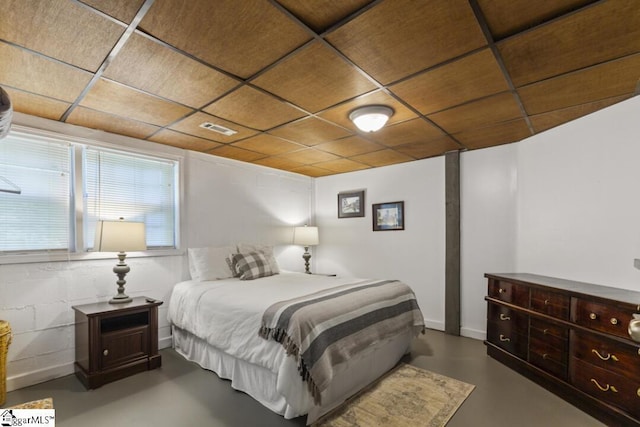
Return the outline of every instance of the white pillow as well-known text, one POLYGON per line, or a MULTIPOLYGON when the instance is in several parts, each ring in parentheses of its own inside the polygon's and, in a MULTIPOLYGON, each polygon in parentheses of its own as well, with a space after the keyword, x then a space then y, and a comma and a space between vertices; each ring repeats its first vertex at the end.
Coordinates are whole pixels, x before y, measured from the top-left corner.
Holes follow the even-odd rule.
POLYGON ((192 248, 188 249, 189 268, 192 280, 199 281, 217 280, 234 277, 227 263, 226 258, 229 254, 236 252, 235 246, 226 246, 224 247, 214 247, 192 248))
POLYGON ((238 246, 238 253, 258 252, 262 252, 269 263, 271 270, 273 274, 278 274, 280 271, 279 267, 274 255, 273 250, 273 246, 267 245, 252 244, 248 244, 240 243, 238 246))

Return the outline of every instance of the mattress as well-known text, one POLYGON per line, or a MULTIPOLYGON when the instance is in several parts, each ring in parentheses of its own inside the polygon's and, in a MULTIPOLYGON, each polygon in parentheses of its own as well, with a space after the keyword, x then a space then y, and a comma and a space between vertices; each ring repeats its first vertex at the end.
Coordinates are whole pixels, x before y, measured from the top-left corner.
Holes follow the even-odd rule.
POLYGON ((261 338, 258 334, 265 310, 276 302, 314 293, 320 290, 353 282, 354 278, 345 278, 284 272, 280 274, 249 281, 230 279, 203 282, 187 281, 179 283, 174 287, 169 304, 168 317, 173 329, 174 348, 187 359, 215 372, 222 378, 231 380, 234 388, 245 392, 271 410, 287 418, 291 418, 307 414, 309 424, 393 367, 408 350, 413 336, 413 330, 409 329, 404 333, 387 338, 364 349, 355 356, 334 368, 336 375, 329 388, 322 392, 322 405, 315 405, 299 374, 296 359, 287 355, 280 343, 261 338))

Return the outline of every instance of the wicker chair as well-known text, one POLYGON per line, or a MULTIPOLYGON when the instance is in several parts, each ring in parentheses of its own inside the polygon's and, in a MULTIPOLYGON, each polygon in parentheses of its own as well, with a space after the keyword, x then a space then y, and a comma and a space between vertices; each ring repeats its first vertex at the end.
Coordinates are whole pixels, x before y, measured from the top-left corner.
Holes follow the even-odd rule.
POLYGON ((11 342, 11 329, 8 321, 0 320, 0 408, 4 404, 6 397, 6 364, 7 358, 8 348, 11 342))

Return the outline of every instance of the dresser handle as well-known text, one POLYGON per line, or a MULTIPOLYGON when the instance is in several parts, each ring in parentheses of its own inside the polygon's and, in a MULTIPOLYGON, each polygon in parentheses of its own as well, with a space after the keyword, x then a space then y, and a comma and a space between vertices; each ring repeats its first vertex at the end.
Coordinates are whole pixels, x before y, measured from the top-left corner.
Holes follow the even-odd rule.
POLYGON ((640 396, 640 387, 637 391, 637 394, 639 398, 640 396))
POLYGON ((501 293, 501 294, 506 292, 506 290, 502 288, 499 288, 498 292, 501 293))
POLYGON ((507 320, 511 320, 512 319, 508 316, 505 316, 507 315, 501 313, 500 316, 500 320, 507 321, 507 320))
POLYGON ((544 301, 544 305, 549 305, 550 303, 549 299, 545 299, 544 301))
POLYGON ((542 355, 542 356, 544 360, 548 359, 549 355, 546 353, 542 355))
POLYGON ((615 393, 617 393, 618 392, 616 388, 607 384, 606 387, 602 387, 596 380, 592 378, 591 380, 601 391, 606 392, 611 391, 615 393))
POLYGON ((595 320, 597 317, 598 316, 594 313, 590 313, 589 317, 591 320, 595 320))
POLYGON ((107 350, 106 348, 104 351, 103 349, 103 354, 104 356, 108 356, 109 352, 108 348, 107 350))
POLYGON ((501 340, 499 341, 505 342, 509 342, 511 341, 510 338, 503 336, 505 335, 500 334, 499 339, 501 340))
MULTIPOLYGON (((631 339, 637 342, 640 342, 640 315, 638 314, 633 314, 633 318, 629 321, 628 329, 628 333, 631 339)), ((637 353, 640 354, 640 348, 637 353)))
POLYGON ((547 328, 546 327, 543 331, 543 334, 546 335, 549 333, 549 329, 547 328))
POLYGON ((618 320, 615 318, 611 318, 610 321, 612 325, 616 325, 618 324, 618 320))
POLYGON ((610 359, 615 362, 616 362, 619 360, 616 356, 609 353, 607 356, 603 356, 595 349, 591 349, 592 353, 596 354, 601 360, 606 361, 610 359))

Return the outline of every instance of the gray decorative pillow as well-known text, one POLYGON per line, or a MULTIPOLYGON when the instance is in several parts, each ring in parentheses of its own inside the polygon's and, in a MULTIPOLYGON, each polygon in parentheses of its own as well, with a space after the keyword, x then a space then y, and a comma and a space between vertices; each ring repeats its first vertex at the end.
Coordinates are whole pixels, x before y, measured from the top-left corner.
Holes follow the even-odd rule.
POLYGON ((239 255, 236 253, 230 253, 225 260, 228 266, 232 273, 232 277, 238 277, 240 276, 240 272, 238 270, 236 262, 234 258, 235 255, 239 255))
POLYGON ((240 243, 238 246, 238 253, 258 252, 262 252, 265 256, 269 263, 273 274, 277 274, 280 272, 278 263, 274 255, 273 246, 264 244, 253 244, 240 243))
POLYGON ((248 253, 232 254, 232 266, 233 266, 232 270, 239 273, 239 278, 242 280, 252 280, 257 278, 270 276, 274 274, 271 269, 270 265, 264 254, 261 252, 250 252, 248 253))

